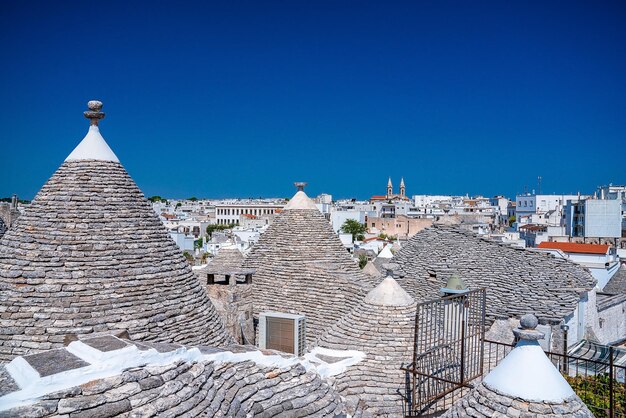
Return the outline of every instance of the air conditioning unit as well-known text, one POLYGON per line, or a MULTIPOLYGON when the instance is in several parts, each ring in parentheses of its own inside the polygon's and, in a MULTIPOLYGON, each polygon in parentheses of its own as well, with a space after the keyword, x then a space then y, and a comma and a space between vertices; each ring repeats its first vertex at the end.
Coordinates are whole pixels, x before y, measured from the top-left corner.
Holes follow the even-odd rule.
POLYGON ((300 356, 304 355, 305 351, 306 321, 305 316, 292 314, 273 312, 266 312, 259 315, 259 348, 264 349, 271 349, 300 356))

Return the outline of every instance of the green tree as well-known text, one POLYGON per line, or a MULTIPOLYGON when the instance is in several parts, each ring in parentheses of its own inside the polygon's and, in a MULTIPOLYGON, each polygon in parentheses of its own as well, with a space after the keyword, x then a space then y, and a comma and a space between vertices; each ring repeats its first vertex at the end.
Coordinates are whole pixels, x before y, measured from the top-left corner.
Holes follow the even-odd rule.
POLYGON ((214 224, 208 225, 206 228, 206 232, 209 237, 212 237, 213 232, 218 231, 223 231, 227 229, 231 229, 235 227, 237 225, 233 223, 233 224, 226 225, 214 224))
POLYGON ((193 265, 193 257, 189 252, 185 251, 184 250, 183 255, 186 258, 189 263, 193 265))
POLYGON ((362 239, 363 235, 367 231, 366 225, 352 219, 347 219, 343 224, 340 229, 342 232, 351 234, 353 240, 362 239))
POLYGON ((203 242, 203 238, 201 237, 199 237, 199 239, 194 241, 194 248, 198 248, 198 249, 202 248, 203 242))
POLYGON ((367 263, 368 261, 367 256, 363 254, 359 255, 359 262, 358 264, 360 269, 363 269, 367 263))
POLYGON ((148 198, 148 200, 149 200, 154 203, 155 202, 167 202, 166 199, 165 199, 158 195, 156 195, 148 198))
POLYGON ((198 198, 194 196, 191 197, 186 200, 192 201, 194 202, 198 200, 198 198))
POLYGON ((517 216, 513 215, 509 217, 508 221, 509 225, 511 225, 516 222, 516 217, 517 216))

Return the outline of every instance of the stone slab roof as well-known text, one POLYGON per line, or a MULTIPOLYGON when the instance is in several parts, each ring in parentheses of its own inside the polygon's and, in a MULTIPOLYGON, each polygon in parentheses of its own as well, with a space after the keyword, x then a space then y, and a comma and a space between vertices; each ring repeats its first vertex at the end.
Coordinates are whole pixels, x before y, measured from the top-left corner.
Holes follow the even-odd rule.
POLYGON ((17 358, 7 365, 0 366, 0 380, 3 390, 0 394, 0 415, 4 417, 49 417, 160 416, 271 417, 277 416, 322 417, 343 416, 344 408, 339 395, 313 371, 309 371, 296 359, 283 357, 269 352, 263 353, 250 347, 234 346, 222 348, 208 347, 186 348, 176 344, 148 343, 144 344, 121 340, 110 335, 95 341, 88 339, 71 343, 69 347, 40 353, 37 361, 32 360, 32 355, 17 358), (46 361, 58 363, 56 373, 51 375, 43 373, 46 361), (84 362, 77 368, 71 357, 84 362))
POLYGON ((2 219, 0 217, 0 239, 4 235, 8 228, 7 227, 2 219))
POLYGON ((411 362, 416 305, 412 298, 391 278, 386 278, 362 300, 353 310, 330 329, 319 341, 319 347, 335 350, 355 350, 365 353, 364 360, 350 367, 343 373, 335 376, 336 387, 342 395, 348 398, 350 404, 360 404, 359 408, 366 411, 373 416, 401 416, 403 401, 397 391, 404 386, 404 375, 399 368, 411 362), (395 296, 395 300, 390 300, 389 296, 395 296))
POLYGON ((202 269, 198 270, 198 274, 230 275, 237 274, 250 274, 254 273, 254 269, 244 269, 243 264, 245 260, 244 256, 240 250, 236 248, 223 247, 208 265, 202 269))
POLYGON ((362 269, 363 273, 368 275, 374 278, 378 278, 382 277, 382 274, 372 262, 368 261, 364 268, 362 269))
POLYGON ((307 316, 307 344, 312 347, 321 334, 346 314, 365 296, 366 290, 372 287, 376 279, 364 274, 346 250, 328 222, 315 206, 306 202, 304 192, 298 192, 299 198, 291 208, 285 208, 259 240, 246 259, 244 267, 257 269, 252 282, 254 311, 255 315, 268 311, 301 314, 307 316))
POLYGON ((626 294, 626 264, 622 264, 618 270, 609 281, 605 287, 604 286, 603 292, 611 294, 626 294))
POLYGON ((563 401, 557 402, 525 400, 505 394, 493 389, 482 382, 466 396, 453 405, 442 417, 447 418, 460 418, 473 417, 477 418, 501 416, 506 417, 550 417, 559 416, 573 418, 590 418, 594 416, 576 394, 563 401))
POLYGON ((596 303, 598 311, 602 311, 611 307, 624 303, 626 300, 626 293, 614 294, 609 294, 597 292, 596 297, 596 303))
POLYGON ((472 232, 453 227, 435 225, 414 235, 393 258, 393 272, 399 283, 419 301, 429 300, 440 296, 438 291, 446 285, 447 279, 454 274, 458 275, 470 289, 487 287, 487 316, 489 321, 506 317, 518 317, 533 311, 541 321, 559 322, 576 308, 580 295, 595 287, 595 280, 588 270, 567 260, 554 257, 549 254, 522 249, 482 238, 472 232))
POLYGON ((199 281, 138 187, 119 162, 98 160, 74 160, 64 162, 42 188, 14 225, 0 240, 0 330, 0 362, 9 360, 15 356, 60 347, 68 336, 110 331, 116 333, 126 331, 132 339, 178 342, 188 344, 221 344, 229 341, 219 317, 199 281))

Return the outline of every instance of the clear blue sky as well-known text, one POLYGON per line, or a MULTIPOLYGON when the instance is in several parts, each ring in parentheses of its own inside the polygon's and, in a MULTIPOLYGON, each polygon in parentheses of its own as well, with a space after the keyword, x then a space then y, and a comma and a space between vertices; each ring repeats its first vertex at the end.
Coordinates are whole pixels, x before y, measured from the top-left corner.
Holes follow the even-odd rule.
POLYGON ((397 183, 404 176, 409 194, 511 194, 536 187, 537 175, 543 176, 543 192, 592 192, 598 184, 626 183, 626 2, 550 2, 412 1, 408 2, 320 1, 249 2, 5 1, 0 4, 0 197, 15 193, 31 199, 85 134, 89 123, 81 116, 89 99, 102 99, 107 117, 101 124, 102 133, 144 193, 171 197, 292 196, 294 180, 309 181, 308 194, 327 192, 337 197, 366 197, 384 192, 388 175, 397 183))

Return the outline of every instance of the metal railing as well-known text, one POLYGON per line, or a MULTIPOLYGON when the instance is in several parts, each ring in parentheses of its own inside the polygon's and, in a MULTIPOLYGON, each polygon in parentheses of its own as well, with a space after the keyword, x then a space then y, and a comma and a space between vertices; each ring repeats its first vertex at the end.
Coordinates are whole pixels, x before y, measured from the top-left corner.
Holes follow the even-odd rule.
MULTIPOLYGON (((626 366, 614 364, 617 357, 616 350, 612 347, 608 347, 608 353, 606 360, 599 360, 578 356, 571 355, 567 353, 557 353, 545 351, 546 355, 563 375, 579 397, 583 400, 590 410, 596 417, 617 418, 626 417, 626 366)), ((499 364, 502 359, 513 349, 514 345, 484 339, 484 371, 485 375, 499 364)))
POLYGON ((427 416, 446 409, 470 387, 470 382, 483 374, 483 348, 485 312, 485 289, 478 289, 417 304, 415 327, 413 362, 402 369, 405 373, 406 381, 405 396, 405 416, 427 416))

